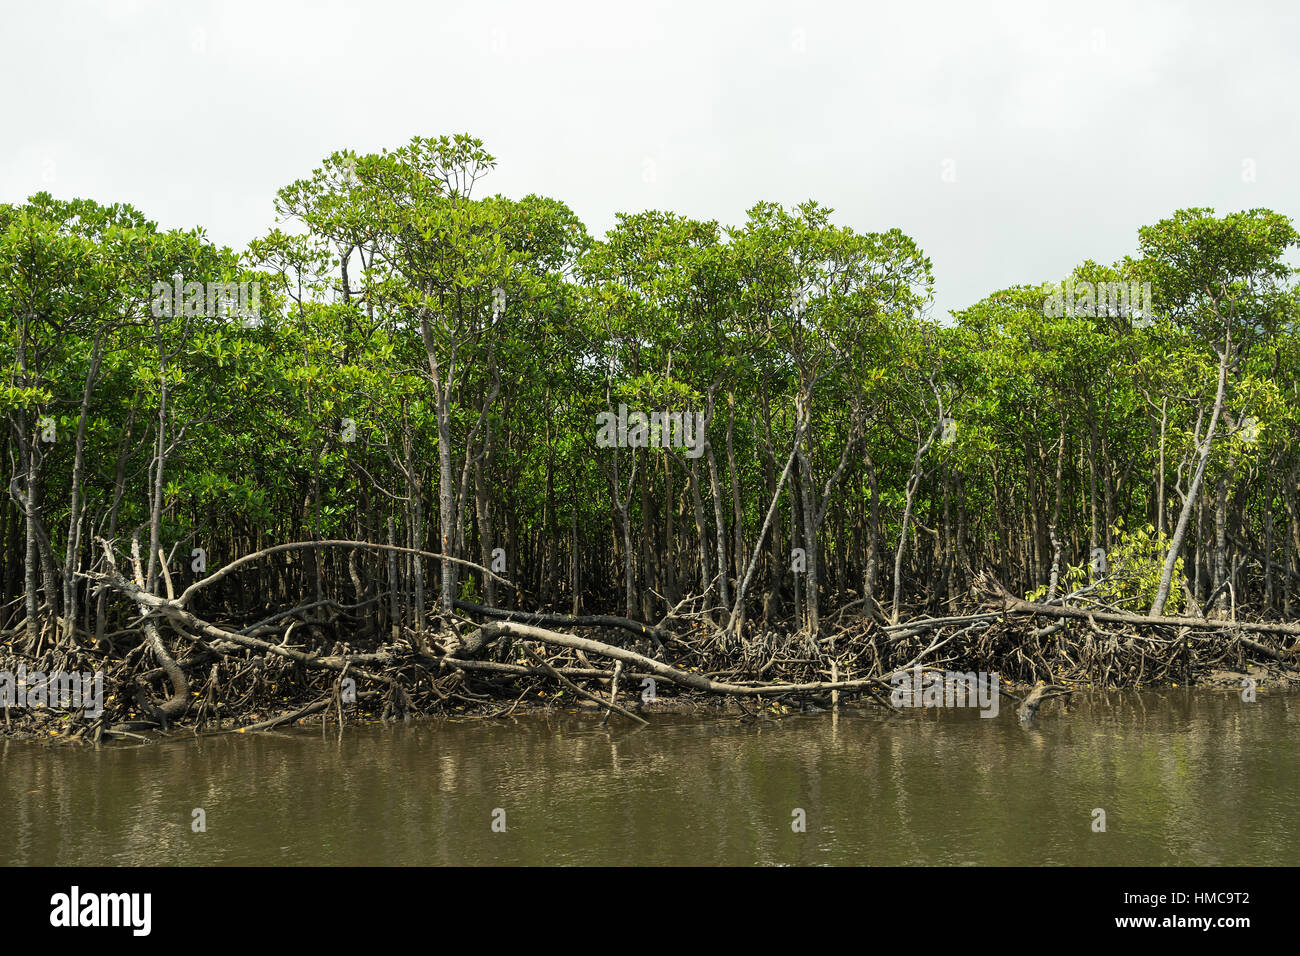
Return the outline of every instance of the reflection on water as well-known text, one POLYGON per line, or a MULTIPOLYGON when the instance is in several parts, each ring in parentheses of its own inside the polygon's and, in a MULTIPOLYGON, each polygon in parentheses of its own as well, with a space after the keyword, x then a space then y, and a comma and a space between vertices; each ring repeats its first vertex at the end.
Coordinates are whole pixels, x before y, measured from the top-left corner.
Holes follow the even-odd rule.
POLYGON ((213 864, 1221 864, 1300 864, 1300 695, 1264 694, 1249 705, 1230 693, 1177 691, 1096 694, 1075 699, 1068 716, 1051 704, 1032 731, 1020 727, 1011 706, 991 721, 971 710, 795 716, 754 724, 726 718, 655 717, 651 727, 599 726, 596 717, 567 715, 499 722, 435 722, 349 728, 341 740, 311 727, 267 735, 228 735, 95 750, 24 742, 0 743, 0 863, 52 865, 213 864), (1105 809, 1107 833, 1092 832, 1093 808, 1105 809), (191 832, 193 809, 206 811, 206 833, 191 832), (806 812, 806 833, 791 830, 796 807, 806 812), (492 832, 494 810, 504 810, 505 832, 492 832))

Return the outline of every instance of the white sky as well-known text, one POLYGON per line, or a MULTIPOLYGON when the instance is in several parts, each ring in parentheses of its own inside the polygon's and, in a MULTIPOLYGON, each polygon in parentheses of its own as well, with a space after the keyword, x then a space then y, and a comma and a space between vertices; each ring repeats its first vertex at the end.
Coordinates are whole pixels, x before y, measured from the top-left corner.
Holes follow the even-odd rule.
POLYGON ((735 225, 759 199, 790 204, 810 198, 836 209, 835 222, 864 231, 900 227, 934 260, 939 315, 1009 285, 1060 279, 1085 258, 1109 262, 1136 250, 1136 229, 1190 205, 1228 211, 1259 206, 1300 217, 1300 4, 1105 2, 1083 4, 940 2, 466 2, 209 2, 0 0, 0 81, 6 119, 0 145, 0 202, 20 202, 35 191, 131 203, 165 227, 202 225, 211 239, 238 249, 273 225, 273 194, 340 147, 366 151, 403 145, 411 136, 471 132, 500 160, 481 188, 515 197, 534 192, 565 200, 599 236, 618 212, 658 208, 735 225))

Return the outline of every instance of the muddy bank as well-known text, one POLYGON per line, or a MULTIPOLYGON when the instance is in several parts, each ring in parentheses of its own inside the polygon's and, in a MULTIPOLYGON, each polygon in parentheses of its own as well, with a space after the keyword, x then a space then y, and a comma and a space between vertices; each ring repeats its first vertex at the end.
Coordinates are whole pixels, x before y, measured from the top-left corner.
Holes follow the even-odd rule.
POLYGON ((128 634, 107 648, 56 644, 35 655, 12 639, 0 655, 0 672, 26 675, 20 701, 0 683, 0 733, 11 738, 55 738, 88 742, 147 739, 156 732, 254 732, 309 721, 331 726, 432 716, 485 719, 563 708, 599 713, 605 721, 652 722, 656 713, 783 714, 851 707, 891 708, 892 674, 911 669, 995 676, 1015 707, 1037 686, 1063 697, 1080 688, 1206 687, 1276 689, 1299 685, 1293 624, 1174 618, 1147 619, 1106 608, 1081 609, 1021 601, 990 585, 968 614, 888 624, 838 615, 816 639, 804 632, 747 626, 733 631, 702 619, 642 623, 619 618, 567 618, 560 614, 527 615, 468 605, 478 613, 432 620, 430 631, 389 641, 348 639, 299 612, 260 629, 204 620, 173 600, 133 593, 152 617, 133 640, 128 634), (71 673, 102 675, 102 699, 59 703, 53 690, 33 703, 30 685, 45 676, 71 673))

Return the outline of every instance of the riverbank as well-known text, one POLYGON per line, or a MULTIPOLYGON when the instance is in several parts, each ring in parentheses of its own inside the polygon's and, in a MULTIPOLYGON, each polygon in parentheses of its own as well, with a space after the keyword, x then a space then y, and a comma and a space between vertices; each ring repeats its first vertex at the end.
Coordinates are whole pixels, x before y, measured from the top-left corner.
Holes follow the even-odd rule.
POLYGON ((311 667, 299 656, 203 642, 180 648, 168 666, 150 666, 140 645, 120 658, 85 648, 50 650, 38 657, 16 653, 11 643, 0 656, 0 673, 20 677, 31 705, 31 685, 56 674, 102 674, 102 701, 61 708, 52 689, 32 706, 1 707, 0 736, 11 739, 60 739, 84 743, 153 739, 164 733, 262 732, 305 722, 333 727, 427 716, 482 720, 577 709, 617 722, 652 722, 656 715, 722 714, 752 718, 856 707, 890 710, 895 673, 913 668, 996 677, 1008 707, 1019 707, 1035 686, 1048 685, 1058 697, 1088 688, 1230 688, 1239 693, 1300 687, 1300 671, 1292 663, 1291 638, 1209 621, 1102 628, 1095 613, 1080 621, 1060 617, 1045 626, 1037 616, 984 608, 964 616, 920 619, 895 625, 861 621, 836 624, 818 642, 796 632, 750 630, 731 640, 706 626, 680 627, 571 627, 594 636, 580 637, 507 619, 393 644, 358 648, 341 641, 305 660, 339 662, 335 668, 311 667), (170 674, 179 673, 187 695, 169 717, 155 701, 177 699, 170 674))

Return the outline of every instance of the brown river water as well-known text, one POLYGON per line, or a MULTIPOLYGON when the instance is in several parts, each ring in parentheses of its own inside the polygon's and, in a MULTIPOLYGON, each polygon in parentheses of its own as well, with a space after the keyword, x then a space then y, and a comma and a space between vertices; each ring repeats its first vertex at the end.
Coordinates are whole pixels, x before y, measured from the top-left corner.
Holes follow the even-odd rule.
POLYGON ((1300 854, 1300 695, 1264 691, 1250 704, 1228 690, 1080 693, 1065 714, 1058 703, 1046 705, 1034 728, 1021 727, 1010 705, 990 720, 971 710, 847 710, 747 722, 728 717, 652 716, 649 728, 617 719, 603 729, 595 715, 559 712, 504 721, 434 721, 348 727, 342 737, 314 726, 254 735, 180 736, 154 743, 95 749, 27 741, 0 742, 0 865, 616 864, 1296 865, 1300 854), (1094 830, 1098 809, 1105 811, 1105 832, 1094 830), (197 809, 207 829, 194 831, 197 809))

